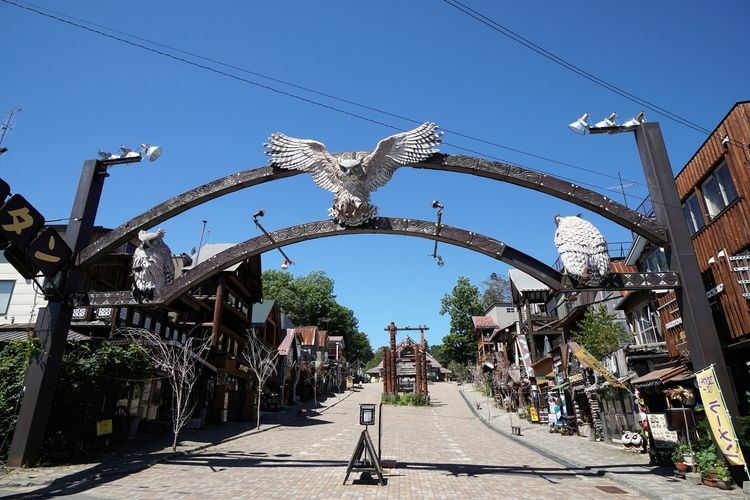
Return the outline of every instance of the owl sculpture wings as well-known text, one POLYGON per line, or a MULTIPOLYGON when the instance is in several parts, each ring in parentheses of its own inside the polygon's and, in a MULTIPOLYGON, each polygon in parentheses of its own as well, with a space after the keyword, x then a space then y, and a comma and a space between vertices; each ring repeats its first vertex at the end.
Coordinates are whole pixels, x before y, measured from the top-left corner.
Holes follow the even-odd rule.
POLYGON ((557 227, 554 237, 554 242, 560 255, 561 261, 567 274, 583 284, 594 286, 600 284, 605 277, 610 274, 610 259, 607 248, 607 244, 603 236, 593 224, 577 216, 560 217, 556 215, 555 220, 557 227))
POLYGON ((330 154, 323 143, 312 140, 293 138, 279 132, 270 136, 268 142, 265 146, 273 164, 282 168, 298 170, 310 173, 315 183, 322 188, 334 193, 333 205, 329 210, 330 216, 340 224, 348 226, 359 226, 376 215, 378 209, 370 203, 370 193, 387 183, 397 168, 404 164, 421 162, 438 152, 437 145, 441 142, 439 138, 442 134, 435 123, 425 123, 415 129, 388 137, 379 142, 374 151, 360 151, 330 154))
POLYGON ((148 233, 141 230, 138 236, 141 243, 134 253, 131 273, 133 277, 133 295, 139 302, 145 299, 152 300, 155 292, 173 280, 175 270, 170 249, 163 241, 165 232, 162 228, 153 233, 148 233))

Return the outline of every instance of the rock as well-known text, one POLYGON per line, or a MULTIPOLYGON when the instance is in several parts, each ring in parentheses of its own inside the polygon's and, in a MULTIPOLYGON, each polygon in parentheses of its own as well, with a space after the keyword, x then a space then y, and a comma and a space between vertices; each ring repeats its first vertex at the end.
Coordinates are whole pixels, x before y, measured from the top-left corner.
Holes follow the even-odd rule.
POLYGON ((688 483, 694 485, 702 485, 702 479, 700 474, 698 473, 693 472, 689 472, 685 474, 685 478, 688 483))

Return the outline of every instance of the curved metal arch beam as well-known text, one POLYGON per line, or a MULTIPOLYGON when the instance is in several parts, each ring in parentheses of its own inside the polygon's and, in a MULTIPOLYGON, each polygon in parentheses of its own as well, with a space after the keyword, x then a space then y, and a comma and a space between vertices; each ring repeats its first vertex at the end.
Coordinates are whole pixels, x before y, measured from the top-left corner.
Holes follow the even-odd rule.
MULTIPOLYGON (((537 171, 505 163, 485 160, 469 156, 436 154, 427 161, 408 166, 417 168, 470 174, 501 181, 538 191, 572 203, 607 218, 661 246, 668 246, 668 240, 665 228, 651 219, 600 194, 577 185, 537 171)), ((82 267, 89 265, 125 242, 140 229, 148 228, 201 204, 230 193, 256 185, 301 174, 302 172, 267 166, 244 171, 221 178, 176 196, 144 212, 87 246, 79 255, 77 266, 82 267)))
MULTIPOLYGON (((437 235, 435 222, 412 219, 377 217, 360 226, 354 227, 343 227, 330 220, 317 221, 294 226, 269 233, 271 239, 264 235, 249 239, 217 254, 189 270, 159 291, 153 303, 170 303, 206 279, 251 256, 267 252, 278 247, 318 238, 355 234, 388 234, 418 237, 435 240, 465 248, 504 262, 529 274, 551 288, 558 289, 562 288, 562 275, 553 268, 495 239, 463 229, 450 226, 442 225, 437 235)), ((105 292, 96 295, 106 295, 105 292)))

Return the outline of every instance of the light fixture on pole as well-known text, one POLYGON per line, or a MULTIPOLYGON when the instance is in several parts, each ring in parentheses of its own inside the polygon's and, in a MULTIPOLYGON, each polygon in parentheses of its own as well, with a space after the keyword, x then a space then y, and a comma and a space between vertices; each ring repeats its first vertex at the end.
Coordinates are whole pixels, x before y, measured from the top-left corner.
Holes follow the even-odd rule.
POLYGON ((436 259, 438 267, 444 267, 444 262, 441 256, 437 254, 437 248, 438 244, 437 235, 438 237, 440 232, 441 226, 441 220, 444 207, 437 199, 432 202, 432 208, 438 209, 437 216, 437 220, 435 234, 436 238, 435 240, 433 252, 430 256, 436 259))
POLYGON ((568 125, 569 128, 574 132, 580 135, 586 134, 589 130, 590 126, 589 119, 589 113, 584 113, 580 118, 568 125))
MULTIPOLYGON (((265 214, 263 209, 259 209, 252 217, 254 223, 273 244, 275 241, 272 237, 260 223, 258 220, 258 217, 263 217, 265 214)), ((277 250, 280 252, 284 259, 281 265, 282 270, 286 270, 289 265, 294 265, 294 261, 288 257, 281 247, 277 247, 277 250)))
POLYGON ((134 150, 123 145, 120 145, 120 154, 110 153, 99 149, 99 161, 105 164, 110 165, 121 164, 125 163, 138 162, 142 160, 144 154, 149 161, 154 161, 158 159, 162 152, 162 147, 146 144, 141 144, 138 150, 134 150))
POLYGON ((607 117, 593 125, 589 123, 589 114, 585 113, 581 118, 568 125, 570 129, 580 135, 585 135, 586 133, 597 134, 612 134, 635 130, 640 125, 645 122, 645 112, 640 112, 635 116, 621 125, 616 122, 617 115, 613 112, 607 117))
MULTIPOLYGON (((77 306, 84 280, 83 272, 74 264, 60 272, 61 295, 48 299, 47 305, 39 310, 34 329, 40 348, 40 355, 31 358, 24 380, 24 392, 15 430, 8 454, 7 464, 13 467, 33 465, 39 458, 51 407, 51 403, 57 383, 74 308, 77 306)), ((139 162, 142 158, 140 153, 122 150, 122 155, 101 155, 99 160, 85 160, 64 238, 74 255, 78 254, 91 242, 94 224, 108 168, 118 164, 139 162)), ((150 159, 156 159, 159 153, 152 149, 150 159)), ((148 156, 148 147, 144 151, 148 156)))
POLYGON ((720 386, 724 388, 723 392, 728 412, 735 418, 739 418, 739 410, 719 338, 689 230, 682 212, 682 203, 678 194, 674 176, 658 122, 645 123, 644 113, 639 113, 636 117, 622 125, 614 124, 614 113, 607 120, 615 125, 599 127, 589 127, 590 134, 607 133, 634 132, 637 146, 656 219, 666 230, 670 244, 670 269, 679 275, 680 286, 675 289, 676 298, 682 318, 682 324, 686 334, 690 360, 695 371, 714 365, 720 386))

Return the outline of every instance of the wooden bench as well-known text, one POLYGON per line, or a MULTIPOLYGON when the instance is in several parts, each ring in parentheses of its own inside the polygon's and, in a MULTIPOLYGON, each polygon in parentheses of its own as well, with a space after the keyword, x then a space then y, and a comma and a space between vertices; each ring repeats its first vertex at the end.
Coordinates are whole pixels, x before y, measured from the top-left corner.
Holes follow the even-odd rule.
POLYGON ((515 426, 511 425, 512 435, 522 436, 521 429, 521 427, 519 426, 515 426))

